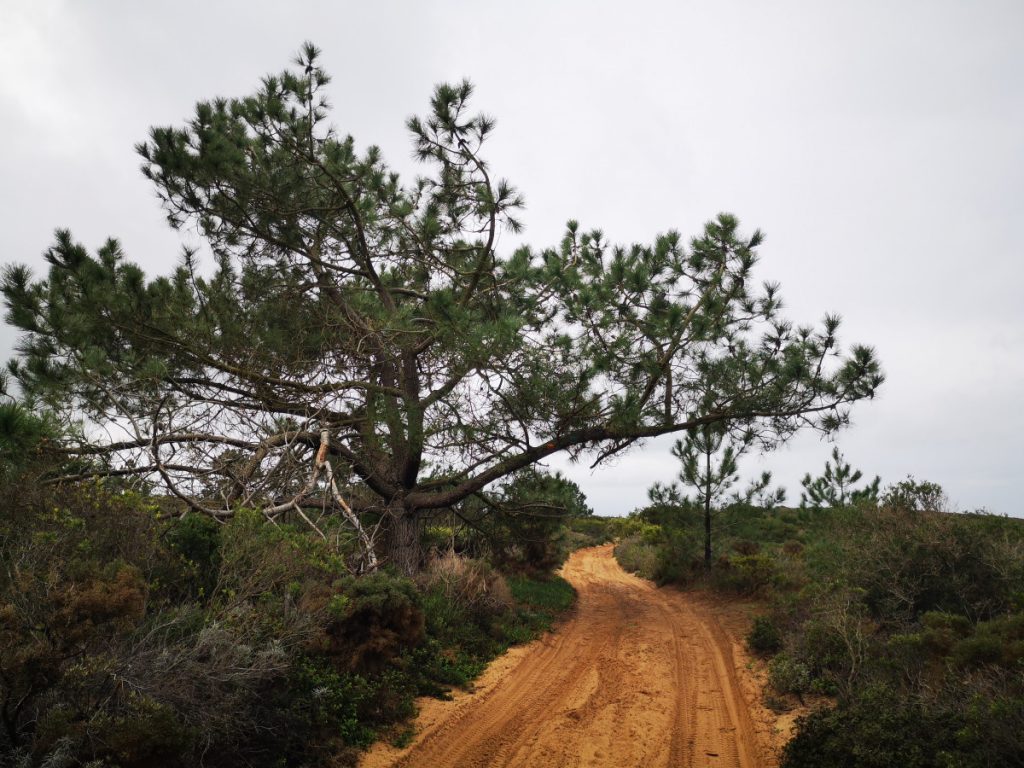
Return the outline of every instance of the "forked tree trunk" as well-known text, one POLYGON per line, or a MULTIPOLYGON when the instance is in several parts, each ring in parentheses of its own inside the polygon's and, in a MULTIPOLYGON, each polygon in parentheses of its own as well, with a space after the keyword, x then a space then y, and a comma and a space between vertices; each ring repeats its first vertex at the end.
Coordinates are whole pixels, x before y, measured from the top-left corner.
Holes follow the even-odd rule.
POLYGON ((387 562, 393 565, 402 575, 410 577, 415 575, 420 569, 422 552, 421 547, 422 520, 416 512, 399 507, 389 510, 390 525, 387 538, 387 562))

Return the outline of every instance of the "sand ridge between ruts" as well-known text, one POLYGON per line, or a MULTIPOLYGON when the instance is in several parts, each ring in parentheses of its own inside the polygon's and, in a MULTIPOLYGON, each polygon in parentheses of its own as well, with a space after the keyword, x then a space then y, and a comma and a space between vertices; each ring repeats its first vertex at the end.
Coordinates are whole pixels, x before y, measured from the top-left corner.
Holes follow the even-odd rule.
POLYGON ((578 590, 578 604, 573 616, 552 633, 531 644, 513 649, 490 666, 471 693, 457 693, 453 701, 424 700, 416 722, 417 736, 404 750, 378 743, 364 758, 360 768, 445 768, 449 766, 548 768, 559 766, 659 767, 708 766, 750 768, 773 765, 777 737, 762 706, 741 646, 720 623, 713 606, 697 595, 672 589, 658 589, 649 582, 624 572, 613 557, 611 544, 578 551, 569 558, 561 573, 578 590))

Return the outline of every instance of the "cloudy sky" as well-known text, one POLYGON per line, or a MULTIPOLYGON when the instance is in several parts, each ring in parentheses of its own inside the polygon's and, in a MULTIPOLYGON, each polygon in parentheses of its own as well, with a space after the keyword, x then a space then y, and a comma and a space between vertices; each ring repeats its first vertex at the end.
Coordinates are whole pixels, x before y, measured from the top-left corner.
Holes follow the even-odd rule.
MULTIPOLYGON (((767 233, 758 276, 781 282, 792 320, 810 322, 833 310, 844 315, 843 339, 876 346, 889 378, 876 401, 861 405, 838 442, 852 463, 890 483, 910 474, 942 483, 957 506, 1024 516, 1024 263, 1021 245, 1024 218, 1024 5, 1020 0, 887 2, 598 2, 211 2, 137 3, 0 0, 0 261, 39 264, 55 227, 67 227, 91 248, 113 234, 151 274, 170 271, 180 255, 181 238, 168 228, 131 148, 151 126, 183 122, 197 99, 248 94, 263 74, 282 69, 304 39, 318 44, 333 81, 334 124, 362 144, 378 144, 396 168, 414 172, 404 118, 424 111, 433 84, 467 76, 477 84, 476 106, 499 118, 489 157, 495 172, 512 180, 527 197, 524 240, 539 246, 555 243, 567 218, 601 229, 615 242, 645 241, 670 228, 688 236, 723 209, 767 233)), ((647 486, 676 472, 667 441, 654 441, 598 471, 568 467, 600 513, 619 514, 643 503, 647 486)), ((802 473, 821 468, 832 447, 811 434, 766 457, 748 459, 748 470, 771 469, 797 500, 802 473)), ((0 350, 8 356, 15 334, 0 329, 0 350)))

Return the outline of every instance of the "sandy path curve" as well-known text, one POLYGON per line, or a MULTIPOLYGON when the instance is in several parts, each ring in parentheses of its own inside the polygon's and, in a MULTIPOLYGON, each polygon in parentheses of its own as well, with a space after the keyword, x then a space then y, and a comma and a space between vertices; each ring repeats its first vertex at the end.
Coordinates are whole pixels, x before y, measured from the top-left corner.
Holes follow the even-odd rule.
POLYGON ((514 649, 491 665, 471 693, 459 693, 451 703, 425 699, 416 723, 417 737, 405 750, 378 743, 364 758, 360 768, 393 768, 606 766, 755 768, 774 764, 774 734, 761 706, 741 646, 719 621, 711 605, 697 597, 675 590, 662 590, 620 569, 609 545, 574 552, 562 572, 580 594, 574 615, 555 632, 529 645, 514 649))

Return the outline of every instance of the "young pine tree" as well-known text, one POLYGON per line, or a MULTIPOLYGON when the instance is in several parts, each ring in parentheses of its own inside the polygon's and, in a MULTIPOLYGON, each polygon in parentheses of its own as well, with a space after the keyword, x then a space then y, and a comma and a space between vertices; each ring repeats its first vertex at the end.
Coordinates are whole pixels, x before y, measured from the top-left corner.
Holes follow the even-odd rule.
POLYGON ((820 476, 812 479, 809 473, 800 481, 804 489, 801 495, 801 508, 821 509, 842 507, 861 502, 876 502, 878 497, 880 479, 877 475, 870 483, 861 488, 853 487, 863 476, 861 470, 852 468, 845 460, 843 455, 836 446, 832 453, 832 462, 826 461, 824 473, 820 476))
MULTIPOLYGON (((739 480, 738 458, 756 442, 754 436, 749 432, 736 435, 717 425, 710 425, 688 433, 685 439, 676 441, 671 453, 682 462, 679 481, 697 490, 693 501, 703 509, 704 545, 704 563, 706 570, 711 568, 713 551, 712 542, 712 520, 715 509, 725 499, 728 492, 739 480)), ((742 492, 731 494, 731 501, 750 503, 756 498, 763 507, 775 506, 784 500, 785 492, 783 488, 770 489, 771 472, 764 472, 742 492)), ((678 499, 681 495, 673 484, 668 489, 658 488, 662 493, 673 493, 678 499)))

